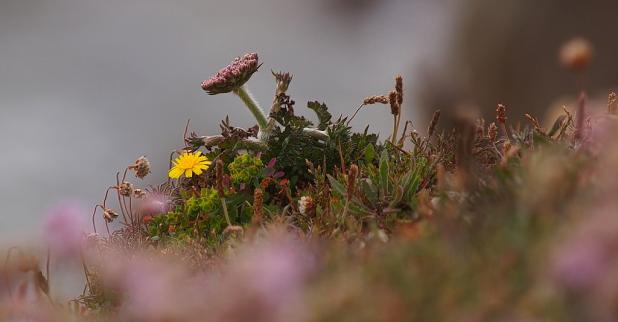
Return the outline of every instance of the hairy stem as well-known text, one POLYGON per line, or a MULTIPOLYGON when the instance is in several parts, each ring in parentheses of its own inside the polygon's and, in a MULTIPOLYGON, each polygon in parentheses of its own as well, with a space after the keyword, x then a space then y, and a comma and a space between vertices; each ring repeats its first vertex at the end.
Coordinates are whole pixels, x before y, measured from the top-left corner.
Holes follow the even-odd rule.
POLYGON ((303 133, 312 137, 320 140, 324 140, 324 141, 328 139, 328 134, 324 131, 319 130, 314 128, 304 128, 303 131, 303 133))
POLYGON ((255 118, 261 131, 267 131, 268 125, 266 116, 264 112, 257 102, 250 93, 245 85, 244 85, 234 90, 234 93, 243 101, 255 118))

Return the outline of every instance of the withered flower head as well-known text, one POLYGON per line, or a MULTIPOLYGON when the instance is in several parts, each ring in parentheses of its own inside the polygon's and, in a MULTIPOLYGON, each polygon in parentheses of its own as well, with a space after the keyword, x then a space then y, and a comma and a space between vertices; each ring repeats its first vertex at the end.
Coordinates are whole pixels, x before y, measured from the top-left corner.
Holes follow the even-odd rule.
POLYGON ((401 75, 397 75, 395 80, 396 80, 395 90, 397 94, 397 102, 399 106, 401 106, 403 102, 403 80, 401 75))
POLYGON ((141 189, 134 189, 133 191, 134 197, 140 199, 146 196, 146 192, 141 189))
POLYGON ((134 191, 133 186, 130 182, 125 182, 127 181, 123 182, 118 186, 118 191, 122 196, 129 197, 133 194, 134 191))
POLYGON ((498 104, 497 106, 496 113, 496 121, 500 124, 505 124, 506 122, 507 117, 506 116, 506 106, 502 104, 498 104))
POLYGON ((498 128, 494 122, 493 122, 489 125, 487 134, 490 141, 494 142, 497 136, 498 130, 498 128))
POLYGON ((315 215, 315 204, 312 197, 308 196, 302 196, 299 201, 298 204, 298 208, 300 213, 305 216, 311 216, 311 217, 315 215))
POLYGON ((574 38, 565 43, 561 48, 559 54, 559 58, 562 65, 570 69, 575 71, 579 71, 583 70, 587 68, 592 59, 593 53, 593 46, 587 39, 583 38, 574 38))
POLYGON ((290 73, 286 72, 277 72, 271 71, 276 81, 276 92, 278 95, 286 92, 293 77, 290 73))
POLYGON ((141 179, 142 179, 147 176, 150 172, 150 163, 148 159, 144 156, 142 156, 136 160, 134 164, 129 166, 129 169, 135 171, 135 176, 141 179))
POLYGON ((110 223, 119 216, 114 210, 107 208, 105 210, 104 208, 103 214, 104 220, 108 223, 110 223))
POLYGON ((383 95, 378 95, 380 96, 370 96, 365 98, 363 102, 363 105, 370 105, 378 103, 384 104, 388 104, 389 102, 389 98, 383 95))
POLYGON ((359 168, 356 164, 352 164, 350 167, 348 174, 347 183, 347 194, 348 198, 350 198, 354 192, 356 180, 358 176, 359 172, 359 168))
POLYGON ((399 115, 400 111, 400 106, 398 103, 398 98, 399 96, 397 92, 395 91, 391 91, 389 94, 389 101, 391 109, 391 113, 394 115, 399 115))
POLYGON ((258 55, 255 53, 248 53, 241 57, 237 57, 229 65, 222 69, 216 74, 202 83, 202 89, 210 95, 213 95, 230 92, 244 85, 257 70, 261 66, 258 62, 258 55))

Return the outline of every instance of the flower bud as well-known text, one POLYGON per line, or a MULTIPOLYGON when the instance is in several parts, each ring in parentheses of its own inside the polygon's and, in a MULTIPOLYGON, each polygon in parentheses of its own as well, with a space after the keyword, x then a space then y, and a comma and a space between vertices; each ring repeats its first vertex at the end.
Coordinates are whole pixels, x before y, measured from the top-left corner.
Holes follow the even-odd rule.
POLYGON ((244 85, 257 70, 261 66, 258 62, 258 55, 255 53, 248 53, 241 57, 238 57, 226 67, 220 70, 218 73, 202 83, 202 89, 210 95, 213 95, 230 92, 244 85))

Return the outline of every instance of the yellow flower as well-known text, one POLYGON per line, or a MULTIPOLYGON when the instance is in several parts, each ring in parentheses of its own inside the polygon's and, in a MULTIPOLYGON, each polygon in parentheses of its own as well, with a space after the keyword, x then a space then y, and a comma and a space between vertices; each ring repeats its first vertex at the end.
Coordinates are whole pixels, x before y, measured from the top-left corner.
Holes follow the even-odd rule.
POLYGON ((170 170, 168 174, 170 178, 175 179, 180 178, 184 174, 187 178, 191 178, 193 174, 198 175, 202 174, 204 170, 208 169, 212 162, 208 160, 206 156, 203 156, 201 151, 197 151, 193 153, 184 152, 177 158, 173 162, 173 166, 170 170))

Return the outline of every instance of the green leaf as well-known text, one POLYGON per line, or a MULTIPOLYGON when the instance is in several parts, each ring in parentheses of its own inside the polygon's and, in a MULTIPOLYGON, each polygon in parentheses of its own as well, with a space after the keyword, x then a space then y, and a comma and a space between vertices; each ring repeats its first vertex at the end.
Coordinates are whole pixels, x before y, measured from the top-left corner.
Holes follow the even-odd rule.
POLYGON ((368 179, 366 180, 361 180, 361 182, 360 186, 365 197, 373 204, 377 203, 378 199, 379 198, 377 189, 376 189, 374 184, 368 179))
POLYGON ((329 174, 327 176, 334 192, 340 196, 343 197, 345 196, 346 189, 344 185, 342 184, 335 178, 329 174))
POLYGON ((382 153, 380 160, 379 169, 379 184, 381 189, 384 193, 384 195, 388 194, 389 166, 389 159, 388 154, 386 150, 385 149, 382 153))
POLYGON ((331 122, 332 116, 328 111, 327 107, 324 103, 320 103, 316 101, 312 101, 314 102, 308 102, 308 103, 307 107, 315 112, 318 118, 319 122, 318 129, 321 130, 325 130, 331 122))
POLYGON ((371 164, 373 161, 375 157, 375 148, 373 144, 368 144, 365 148, 363 152, 365 161, 367 164, 371 164))

